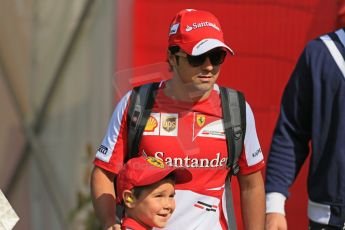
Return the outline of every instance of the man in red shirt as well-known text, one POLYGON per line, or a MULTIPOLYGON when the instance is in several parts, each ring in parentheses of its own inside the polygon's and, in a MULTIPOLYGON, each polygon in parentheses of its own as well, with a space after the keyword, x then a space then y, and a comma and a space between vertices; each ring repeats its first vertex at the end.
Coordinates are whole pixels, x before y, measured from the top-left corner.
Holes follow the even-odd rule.
MULTIPOLYGON (((139 147, 139 154, 146 154, 160 159, 168 165, 178 167, 187 167, 194 177, 190 182, 176 186, 176 208, 165 229, 228 229, 226 203, 232 197, 225 197, 225 190, 230 189, 225 184, 230 169, 226 165, 228 155, 222 115, 221 100, 218 86, 216 82, 220 73, 221 66, 227 54, 234 54, 231 48, 225 44, 221 27, 216 17, 209 12, 190 9, 179 11, 171 23, 169 33, 169 45, 167 55, 168 61, 172 71, 172 79, 160 83, 152 110, 144 131, 139 147)), ((91 184, 94 208, 105 229, 111 229, 115 222, 114 208, 115 204, 115 195, 113 187, 113 181, 123 163, 127 153, 127 116, 130 91, 124 96, 115 109, 106 134, 94 162, 95 166, 92 175, 91 184)), ((265 216, 264 188, 261 170, 264 166, 264 161, 256 131, 254 117, 250 106, 246 102, 246 129, 243 150, 238 163, 240 168, 238 176, 240 187, 242 214, 245 229, 263 229, 265 216)))

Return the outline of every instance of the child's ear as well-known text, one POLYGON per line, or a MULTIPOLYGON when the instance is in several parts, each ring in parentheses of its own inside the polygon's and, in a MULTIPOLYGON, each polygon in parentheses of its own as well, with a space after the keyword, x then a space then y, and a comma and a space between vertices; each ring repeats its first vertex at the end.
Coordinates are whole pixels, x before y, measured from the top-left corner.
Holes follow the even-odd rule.
POLYGON ((128 190, 124 190, 122 194, 122 196, 125 206, 129 208, 134 208, 136 203, 136 200, 133 193, 131 192, 133 191, 128 190))

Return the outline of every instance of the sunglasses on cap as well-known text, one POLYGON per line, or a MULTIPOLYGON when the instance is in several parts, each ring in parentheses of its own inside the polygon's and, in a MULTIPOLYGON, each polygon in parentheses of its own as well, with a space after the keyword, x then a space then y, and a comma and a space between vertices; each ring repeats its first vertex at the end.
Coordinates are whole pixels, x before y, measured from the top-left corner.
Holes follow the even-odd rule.
POLYGON ((208 57, 212 65, 216 66, 221 64, 224 62, 226 55, 227 54, 225 50, 214 50, 201 55, 196 56, 192 56, 186 53, 179 52, 174 54, 176 56, 187 58, 188 61, 191 66, 196 67, 200 66, 204 64, 206 60, 208 57))

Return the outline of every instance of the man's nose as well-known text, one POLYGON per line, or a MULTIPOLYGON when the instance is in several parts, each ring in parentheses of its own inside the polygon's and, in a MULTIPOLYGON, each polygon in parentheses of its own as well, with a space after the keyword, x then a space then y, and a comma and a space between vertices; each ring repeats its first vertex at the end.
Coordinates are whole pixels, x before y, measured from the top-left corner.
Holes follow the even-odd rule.
POLYGON ((210 57, 206 57, 205 61, 204 62, 201 67, 202 67, 203 70, 212 71, 214 67, 209 58, 210 57))

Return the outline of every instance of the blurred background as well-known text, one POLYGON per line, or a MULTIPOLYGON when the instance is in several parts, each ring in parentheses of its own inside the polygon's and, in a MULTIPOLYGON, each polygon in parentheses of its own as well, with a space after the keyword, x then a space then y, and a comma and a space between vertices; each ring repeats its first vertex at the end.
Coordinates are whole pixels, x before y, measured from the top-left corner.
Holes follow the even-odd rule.
MULTIPOLYGON (((282 91, 306 42, 311 39, 345 25, 345 0, 192 0, 188 1, 134 0, 0 0, 0 187, 20 218, 14 229, 22 230, 59 229, 98 229, 99 225, 94 215, 90 201, 89 178, 95 152, 102 139, 115 104, 122 95, 133 86, 170 77, 166 61, 167 36, 170 22, 178 10, 189 8, 208 10, 217 16, 223 28, 226 42, 232 47, 236 54, 225 61, 218 83, 243 91, 254 112, 259 138, 266 158, 269 150, 270 141, 278 114, 282 91)), ((298 177, 287 204, 289 229, 307 229, 306 165, 298 177)), ((232 180, 236 198, 235 203, 239 204, 236 180, 232 180)), ((240 219, 240 211, 237 207, 236 212, 240 219)))

